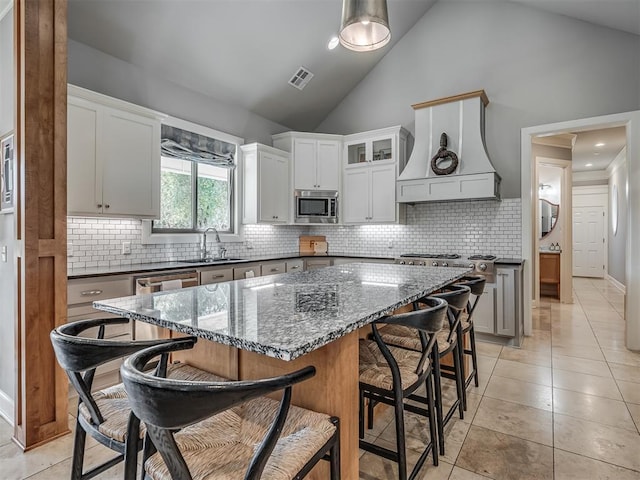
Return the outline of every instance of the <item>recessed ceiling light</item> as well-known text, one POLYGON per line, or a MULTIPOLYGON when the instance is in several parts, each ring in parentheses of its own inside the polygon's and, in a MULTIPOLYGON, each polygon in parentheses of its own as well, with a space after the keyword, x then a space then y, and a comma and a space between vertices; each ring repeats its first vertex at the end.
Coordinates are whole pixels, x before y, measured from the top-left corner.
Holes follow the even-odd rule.
POLYGON ((605 143, 601 142, 597 143, 596 142, 595 147, 600 147, 605 146, 605 143))
POLYGON ((586 165, 585 163, 585 167, 590 167, 594 165, 591 163, 587 163, 586 165))
POLYGON ((338 46, 339 42, 339 39, 336 35, 329 40, 327 47, 329 50, 333 50, 334 49, 338 46))

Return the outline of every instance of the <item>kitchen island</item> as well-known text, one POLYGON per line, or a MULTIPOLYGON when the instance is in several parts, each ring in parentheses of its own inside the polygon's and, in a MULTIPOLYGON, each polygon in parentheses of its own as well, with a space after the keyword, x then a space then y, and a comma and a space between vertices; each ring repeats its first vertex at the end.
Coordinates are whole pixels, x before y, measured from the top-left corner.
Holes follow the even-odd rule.
MULTIPOLYGON (((470 271, 464 268, 440 268, 362 263, 330 267, 310 271, 269 276, 95 302, 95 308, 161 327, 160 336, 171 336, 176 332, 195 336, 208 341, 199 341, 193 351, 182 352, 176 357, 193 365, 233 379, 252 379, 278 375, 309 365, 316 366, 316 376, 294 389, 293 403, 340 417, 341 427, 342 478, 358 479, 358 330, 385 315, 452 282, 470 271)), ((314 471, 310 478, 329 478, 322 463, 314 471)))

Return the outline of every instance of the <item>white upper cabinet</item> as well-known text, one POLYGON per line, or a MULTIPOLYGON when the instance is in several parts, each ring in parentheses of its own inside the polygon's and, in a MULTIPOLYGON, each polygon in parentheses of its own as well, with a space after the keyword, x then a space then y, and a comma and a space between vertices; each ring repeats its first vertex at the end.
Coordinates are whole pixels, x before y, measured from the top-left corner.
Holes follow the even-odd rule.
POLYGON ((289 164, 289 156, 286 152, 260 144, 255 143, 241 146, 243 157, 243 190, 244 194, 243 209, 243 223, 248 224, 266 223, 281 224, 289 222, 289 216, 290 204, 293 200, 290 187, 289 164))
POLYGON ((404 221, 404 206, 396 203, 396 180, 406 161, 406 147, 407 131, 398 126, 384 129, 344 136, 344 161, 342 206, 343 223, 400 223, 404 221))
POLYGON ((274 147, 290 152, 292 156, 293 176, 293 189, 310 190, 340 190, 342 136, 338 135, 318 134, 299 132, 287 132, 272 136, 274 147))
POLYGON ((151 218, 159 218, 160 200, 160 126, 162 114, 70 85, 68 91, 68 154, 67 161, 68 183, 68 214, 75 215, 151 218))

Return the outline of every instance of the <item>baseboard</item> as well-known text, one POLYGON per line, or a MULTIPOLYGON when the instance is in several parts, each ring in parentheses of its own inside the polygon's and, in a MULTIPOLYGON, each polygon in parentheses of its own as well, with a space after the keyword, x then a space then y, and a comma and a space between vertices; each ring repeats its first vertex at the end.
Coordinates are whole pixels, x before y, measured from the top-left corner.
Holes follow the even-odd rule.
POLYGON ((0 389, 0 417, 3 417, 12 427, 14 424, 14 401, 2 391, 0 389))
POLYGON ((605 277, 605 279, 612 283, 612 284, 620 290, 624 294, 626 294, 626 287, 620 282, 608 274, 605 277))

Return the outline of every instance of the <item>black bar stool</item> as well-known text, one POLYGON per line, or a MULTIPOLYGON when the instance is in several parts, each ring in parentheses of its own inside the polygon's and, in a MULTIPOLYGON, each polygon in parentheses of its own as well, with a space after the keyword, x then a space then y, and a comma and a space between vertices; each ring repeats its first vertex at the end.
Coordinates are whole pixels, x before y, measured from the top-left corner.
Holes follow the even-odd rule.
MULTIPOLYGON (((471 356, 472 362, 472 370, 465 379, 465 391, 473 379, 476 387, 479 387, 478 367, 474 325, 473 322, 473 314, 478 304, 481 295, 483 294, 486 281, 484 276, 479 275, 477 276, 466 276, 462 278, 458 284, 466 286, 470 288, 470 294, 474 296, 473 304, 470 299, 466 308, 466 312, 462 312, 461 325, 463 335, 469 333, 469 349, 465 349, 461 346, 463 353, 471 356)), ((466 409, 466 392, 465 394, 465 411, 466 409)))
POLYGON ((429 418, 430 441, 420 456, 408 478, 415 479, 431 450, 434 465, 438 465, 436 422, 432 377, 431 357, 436 341, 436 333, 442 328, 447 310, 447 301, 434 298, 426 298, 422 300, 428 308, 405 313, 383 317, 372 323, 373 340, 360 340, 360 348, 359 384, 360 388, 360 407, 359 426, 360 448, 397 462, 399 479, 403 480, 407 479, 407 465, 404 426, 404 410, 419 414, 429 418), (394 406, 396 433, 396 452, 363 440, 365 398, 369 400, 369 420, 371 425, 373 414, 373 406, 377 403, 383 403, 394 406), (378 325, 400 326, 414 333, 420 344, 420 351, 415 351, 388 346, 378 330, 378 325), (426 400, 413 394, 422 385, 426 386, 426 400), (426 409, 405 402, 405 399, 418 400, 427 405, 426 409))
MULTIPOLYGON (((105 318, 99 319, 81 320, 58 327, 49 334, 57 360, 66 373, 72 385, 79 395, 79 399, 75 430, 71 480, 87 480, 124 461, 124 480, 136 480, 137 453, 143 446, 144 427, 131 412, 124 387, 120 384, 91 393, 94 375, 97 367, 107 362, 155 345, 166 343, 168 340, 126 341, 104 340, 105 326, 129 323, 127 318, 105 318), (98 442, 119 454, 115 457, 83 474, 84 453, 87 433, 98 442), (91 328, 97 328, 97 339, 81 335, 91 328)), ((179 364, 170 367, 171 377, 192 379, 205 378, 221 378, 185 364, 179 364)))
MULTIPOLYGON (((445 300, 448 304, 447 313, 448 322, 436 335, 436 347, 434 347, 432 355, 434 375, 435 401, 438 431, 438 438, 441 456, 445 454, 444 433, 444 428, 458 408, 460 419, 464 418, 465 395, 462 368, 462 355, 458 340, 461 335, 460 312, 467 306, 470 290, 467 286, 450 285, 442 289, 441 293, 433 294, 428 298, 437 298, 445 300), (455 380, 456 384, 457 399, 445 414, 443 410, 441 376, 455 380), (454 367, 442 366, 439 360, 452 352, 454 367)), ((382 330, 382 337, 387 344, 409 350, 418 351, 421 347, 420 339, 410 330, 398 325, 390 325, 382 330)), ((426 299, 420 299, 414 303, 414 308, 419 309, 426 299)))
POLYGON ((169 343, 148 348, 129 357, 121 367, 121 373, 132 411, 146 426, 145 453, 143 461, 146 478, 157 480, 203 478, 212 479, 297 479, 305 477, 316 463, 326 457, 330 462, 332 480, 340 479, 338 418, 333 417, 290 405, 293 385, 312 377, 315 373, 315 367, 307 367, 292 373, 262 380, 217 382, 185 381, 163 378, 162 359, 155 372, 144 371, 149 362, 157 356, 165 356, 170 352, 192 348, 195 339, 181 338, 169 343), (281 402, 263 396, 284 389, 281 402))

